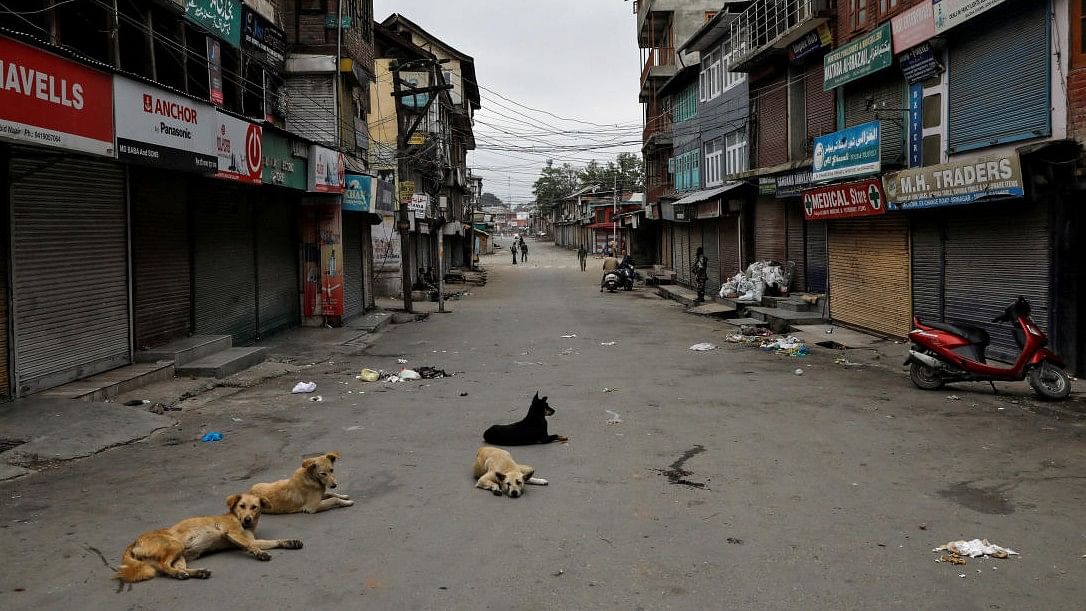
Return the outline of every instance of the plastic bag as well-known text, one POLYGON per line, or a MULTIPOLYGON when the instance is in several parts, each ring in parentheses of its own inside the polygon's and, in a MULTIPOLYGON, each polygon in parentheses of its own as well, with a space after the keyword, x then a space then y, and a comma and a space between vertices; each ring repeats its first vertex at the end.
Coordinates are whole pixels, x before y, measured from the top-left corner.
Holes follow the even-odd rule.
POLYGON ((310 393, 316 391, 316 384, 313 382, 298 382, 292 390, 292 394, 297 394, 310 393))
POLYGON ((399 373, 398 377, 402 380, 418 380, 423 377, 416 371, 409 369, 404 369, 399 373))
POLYGON ((362 369, 359 376, 355 378, 366 382, 375 382, 379 380, 380 376, 379 372, 371 369, 365 368, 367 369, 362 369))

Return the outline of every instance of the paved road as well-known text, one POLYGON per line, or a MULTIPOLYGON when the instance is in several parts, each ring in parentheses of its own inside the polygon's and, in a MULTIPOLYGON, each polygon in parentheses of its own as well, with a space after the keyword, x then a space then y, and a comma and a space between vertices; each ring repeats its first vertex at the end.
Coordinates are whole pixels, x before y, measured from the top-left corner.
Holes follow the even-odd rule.
POLYGON ((281 378, 185 412, 178 429, 0 487, 0 608, 249 609, 583 609, 850 608, 1081 609, 1086 596, 1086 459, 1082 429, 1020 410, 1015 398, 960 391, 960 401, 913 389, 896 370, 844 369, 818 353, 801 361, 720 342, 720 323, 690 316, 647 292, 599 294, 597 272, 580 273, 573 253, 532 242, 529 262, 513 267, 504 256, 488 257, 491 284, 450 305, 455 312, 392 328, 367 353, 317 365, 309 372, 325 401, 317 404, 287 393, 297 378, 281 378), (116 594, 97 548, 112 565, 138 532, 196 514, 219 512, 227 495, 289 473, 302 453, 341 450, 339 490, 358 499, 356 506, 311 516, 269 516, 260 523, 261 536, 304 539, 303 551, 274 550, 271 563, 259 563, 238 553, 217 554, 194 563, 215 573, 208 582, 177 582, 162 578, 116 594), (487 425, 519 419, 537 389, 557 408, 550 430, 570 436, 570 443, 514 449, 514 455, 553 483, 512 501, 473 489, 469 464, 487 425), (397 357, 464 373, 422 384, 364 385, 352 377, 361 366, 395 369, 397 357), (982 537, 1023 552, 1019 559, 970 561, 965 567, 936 562, 932 548, 950 539, 982 537), (220 444, 192 443, 192 438, 208 428, 227 432, 220 444), (722 349, 698 354, 687 348, 698 341, 719 341, 722 349))

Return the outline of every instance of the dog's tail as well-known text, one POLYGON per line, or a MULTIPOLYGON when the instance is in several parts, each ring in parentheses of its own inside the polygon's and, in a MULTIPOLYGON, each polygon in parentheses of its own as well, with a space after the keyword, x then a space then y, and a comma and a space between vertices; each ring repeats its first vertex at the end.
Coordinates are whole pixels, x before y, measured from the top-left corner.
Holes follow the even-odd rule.
POLYGON ((132 583, 144 581, 154 578, 157 572, 154 566, 136 557, 133 551, 133 546, 129 546, 125 551, 122 557, 122 561, 120 567, 117 571, 114 578, 125 583, 132 583))

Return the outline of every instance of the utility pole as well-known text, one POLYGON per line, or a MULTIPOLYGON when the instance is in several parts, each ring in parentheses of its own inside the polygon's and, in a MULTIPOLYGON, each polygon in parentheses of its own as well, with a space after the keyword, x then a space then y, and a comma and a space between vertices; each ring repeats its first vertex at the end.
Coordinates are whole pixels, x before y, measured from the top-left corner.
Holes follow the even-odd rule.
MULTIPOLYGON (((617 232, 617 194, 618 196, 617 187, 617 171, 613 176, 613 212, 612 216, 613 236, 613 240, 616 250, 618 249, 617 232)), ((612 255, 617 255, 617 253, 612 253, 612 255)))

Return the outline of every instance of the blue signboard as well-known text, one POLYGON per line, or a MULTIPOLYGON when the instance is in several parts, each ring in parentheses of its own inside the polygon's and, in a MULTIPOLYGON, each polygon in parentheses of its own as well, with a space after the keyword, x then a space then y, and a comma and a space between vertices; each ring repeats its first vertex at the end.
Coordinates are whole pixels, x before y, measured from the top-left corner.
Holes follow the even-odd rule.
POLYGON ((346 211, 363 212, 370 212, 373 200, 375 184, 373 177, 366 175, 346 174, 346 186, 343 194, 342 209, 346 211))
POLYGON ((923 81, 938 75, 944 70, 936 57, 934 51, 929 43, 923 43, 899 55, 899 61, 902 72, 907 82, 912 83, 923 81))
POLYGON ((909 167, 919 167, 923 165, 922 158, 922 115, 923 87, 920 83, 910 84, 909 93, 909 167))
POLYGON ((872 121, 823 136, 814 138, 814 151, 811 177, 814 182, 877 173, 881 170, 880 126, 879 121, 872 121))

